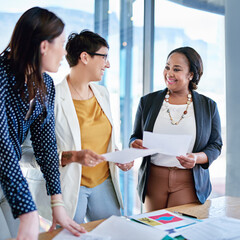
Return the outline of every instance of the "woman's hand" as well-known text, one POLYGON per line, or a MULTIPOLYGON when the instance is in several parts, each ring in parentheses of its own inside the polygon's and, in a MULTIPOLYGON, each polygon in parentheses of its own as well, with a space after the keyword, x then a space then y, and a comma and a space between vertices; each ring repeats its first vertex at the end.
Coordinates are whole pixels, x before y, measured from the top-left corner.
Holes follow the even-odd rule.
POLYGON ((76 236, 80 236, 80 233, 84 233, 86 232, 85 228, 81 226, 74 221, 67 215, 62 198, 62 196, 61 194, 51 195, 51 203, 53 220, 51 228, 48 230, 51 231, 55 229, 57 224, 71 232, 72 234, 76 236))
POLYGON ((191 169, 192 168, 196 165, 197 159, 197 155, 193 153, 187 153, 186 157, 185 155, 184 157, 183 155, 175 157, 177 158, 178 161, 179 159, 180 164, 187 169, 191 169))
POLYGON ((81 163, 82 165, 86 166, 93 167, 102 162, 106 160, 105 158, 100 155, 97 154, 90 150, 86 149, 86 150, 77 151, 76 154, 75 158, 75 162, 81 163))
POLYGON ((137 139, 133 141, 130 145, 130 147, 134 148, 143 149, 148 149, 144 147, 143 146, 143 141, 141 139, 137 139))
POLYGON ((68 216, 64 207, 65 206, 56 206, 52 208, 52 212, 53 220, 51 228, 50 227, 49 231, 53 231, 56 227, 57 224, 71 232, 72 234, 76 236, 80 236, 80 233, 86 233, 86 232, 85 228, 81 226, 74 221, 68 216))
POLYGON ((85 150, 75 151, 70 151, 66 152, 66 151, 62 153, 62 166, 66 165, 72 162, 76 162, 81 164, 85 166, 93 167, 102 162, 103 161, 107 160, 106 159, 100 155, 97 154, 90 150, 86 149, 85 150))
POLYGON ((134 165, 134 161, 132 161, 132 162, 124 164, 116 163, 115 164, 123 171, 127 171, 131 169, 134 165))
POLYGON ((19 216, 20 222, 19 228, 17 236, 17 240, 36 240, 38 239, 39 229, 39 219, 37 211, 33 211, 33 212, 26 213, 19 216))

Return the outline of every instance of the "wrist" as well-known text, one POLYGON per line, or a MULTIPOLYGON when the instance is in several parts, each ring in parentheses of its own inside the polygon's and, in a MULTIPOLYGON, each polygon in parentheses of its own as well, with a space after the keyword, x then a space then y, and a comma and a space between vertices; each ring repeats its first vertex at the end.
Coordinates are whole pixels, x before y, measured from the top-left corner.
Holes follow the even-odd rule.
POLYGON ((64 151, 66 152, 62 152, 62 156, 61 160, 62 166, 64 166, 73 162, 74 162, 75 157, 74 157, 76 153, 76 151, 64 151))
POLYGON ((55 195, 51 197, 51 208, 58 207, 56 206, 61 206, 65 207, 62 197, 62 195, 58 194, 60 195, 55 195))
POLYGON ((59 200, 63 201, 62 198, 62 194, 54 194, 56 195, 52 195, 51 198, 51 202, 57 200, 58 200, 61 201, 59 200))

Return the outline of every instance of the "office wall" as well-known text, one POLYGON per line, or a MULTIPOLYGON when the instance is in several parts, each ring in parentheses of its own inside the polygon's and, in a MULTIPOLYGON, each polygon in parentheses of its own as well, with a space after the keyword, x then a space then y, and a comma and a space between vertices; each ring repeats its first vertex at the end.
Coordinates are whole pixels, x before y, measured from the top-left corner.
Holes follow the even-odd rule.
POLYGON ((239 102, 240 92, 240 77, 239 73, 240 63, 239 56, 240 58, 240 30, 239 26, 240 18, 239 12, 240 6, 240 0, 225 0, 225 25, 226 57, 226 93, 227 137, 227 153, 226 188, 226 195, 235 196, 240 196, 240 189, 239 185, 240 181, 240 118, 240 106, 239 102))

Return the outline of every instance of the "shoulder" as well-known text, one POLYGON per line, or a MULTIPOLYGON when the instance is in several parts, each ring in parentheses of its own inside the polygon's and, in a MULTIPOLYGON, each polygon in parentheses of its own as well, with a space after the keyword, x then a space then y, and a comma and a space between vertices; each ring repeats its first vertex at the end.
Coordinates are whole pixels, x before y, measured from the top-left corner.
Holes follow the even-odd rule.
POLYGON ((68 86, 67 79, 68 78, 64 77, 61 82, 57 83, 55 86, 56 96, 55 98, 57 99, 63 97, 65 97, 68 92, 67 89, 68 91, 68 86))
POLYGON ((156 91, 143 96, 140 101, 144 103, 144 102, 155 101, 153 100, 163 99, 166 94, 167 90, 168 89, 164 89, 162 90, 156 91))
POLYGON ((90 86, 94 93, 94 94, 99 93, 102 95, 109 96, 109 93, 106 87, 105 86, 94 83, 90 83, 90 86))
POLYGON ((43 79, 47 89, 48 94, 53 94, 55 93, 55 89, 54 84, 52 77, 48 74, 47 73, 43 73, 43 79))
POLYGON ((61 80, 63 81, 61 81, 55 85, 56 92, 60 91, 60 90, 65 88, 67 83, 66 77, 65 77, 61 80))
POLYGON ((195 91, 192 91, 193 99, 194 100, 200 104, 204 104, 204 105, 206 104, 210 106, 214 106, 215 107, 217 105, 215 101, 212 99, 206 96, 195 91))

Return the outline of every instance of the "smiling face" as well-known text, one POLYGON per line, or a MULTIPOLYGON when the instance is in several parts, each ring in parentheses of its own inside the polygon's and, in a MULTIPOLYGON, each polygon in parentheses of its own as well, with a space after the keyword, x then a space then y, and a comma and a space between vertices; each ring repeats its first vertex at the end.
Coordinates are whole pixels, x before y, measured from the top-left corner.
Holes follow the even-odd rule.
MULTIPOLYGON (((106 68, 110 68, 110 64, 108 59, 104 56, 94 55, 95 56, 91 56, 91 58, 89 62, 89 71, 91 72, 92 78, 91 76, 91 81, 101 81, 102 78, 104 74, 106 68)), ((100 54, 108 55, 108 48, 103 46, 95 53, 100 54)))
POLYGON ((165 68, 163 72, 164 77, 166 85, 169 90, 173 92, 178 92, 183 93, 188 92, 189 88, 189 83, 190 81, 193 77, 193 73, 189 71, 189 64, 188 60, 185 55, 184 55, 180 53, 172 53, 167 60, 165 68))
POLYGON ((66 50, 64 49, 65 37, 65 33, 63 32, 60 36, 56 37, 52 42, 49 42, 46 40, 41 43, 42 64, 42 72, 48 71, 49 72, 57 72, 61 61, 66 54, 66 50))

